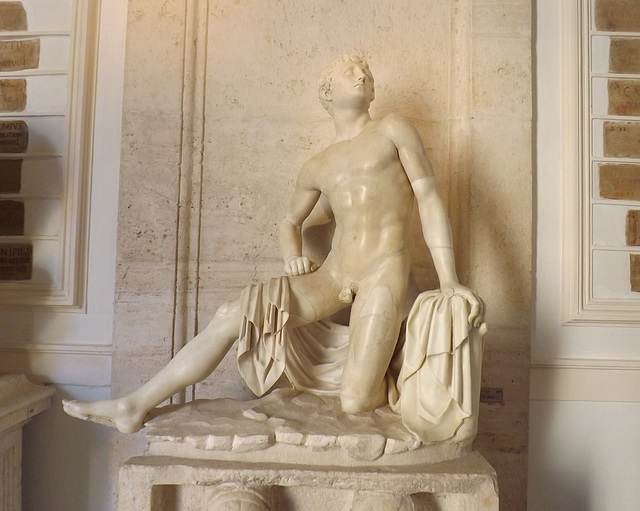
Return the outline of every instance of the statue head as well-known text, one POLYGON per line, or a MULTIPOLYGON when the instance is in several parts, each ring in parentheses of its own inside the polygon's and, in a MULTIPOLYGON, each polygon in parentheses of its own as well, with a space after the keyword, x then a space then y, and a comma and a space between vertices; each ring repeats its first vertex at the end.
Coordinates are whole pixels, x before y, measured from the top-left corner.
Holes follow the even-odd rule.
POLYGON ((373 101, 375 96, 373 76, 366 61, 357 55, 346 54, 333 61, 322 73, 318 90, 318 96, 323 107, 329 112, 331 104, 330 95, 332 83, 336 73, 346 65, 350 63, 355 63, 359 65, 371 83, 372 88, 370 101, 373 101))

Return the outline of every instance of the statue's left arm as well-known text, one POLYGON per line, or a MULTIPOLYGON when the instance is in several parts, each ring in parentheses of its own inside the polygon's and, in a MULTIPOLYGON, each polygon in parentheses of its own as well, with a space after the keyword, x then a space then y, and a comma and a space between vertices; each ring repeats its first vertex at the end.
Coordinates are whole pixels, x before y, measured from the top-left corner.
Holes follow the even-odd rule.
POLYGON ((460 284, 456 272, 450 224, 444 202, 439 194, 433 170, 418 132, 410 123, 400 116, 390 115, 385 120, 388 132, 397 147, 399 156, 416 197, 422 226, 423 235, 432 257, 442 290, 449 289, 466 299, 470 305, 469 323, 478 327, 483 321, 484 307, 481 299, 474 291, 460 284))

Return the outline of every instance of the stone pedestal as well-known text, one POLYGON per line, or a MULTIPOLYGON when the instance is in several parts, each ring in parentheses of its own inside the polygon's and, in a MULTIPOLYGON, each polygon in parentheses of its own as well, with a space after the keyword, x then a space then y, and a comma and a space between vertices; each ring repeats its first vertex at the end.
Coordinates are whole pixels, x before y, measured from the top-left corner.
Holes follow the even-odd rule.
POLYGON ((434 511, 499 511, 495 471, 476 451, 459 459, 435 464, 387 467, 374 464, 365 469, 341 468, 335 466, 256 463, 204 460, 163 456, 143 456, 130 459, 120 470, 119 511, 178 511, 179 507, 170 507, 181 500, 190 502, 188 509, 201 509, 205 511, 257 510, 264 511, 411 511, 415 510, 434 511), (174 486, 184 486, 182 495, 174 486))
POLYGON ((4 511, 19 511, 21 507, 21 468, 22 446, 22 427, 35 415, 49 408, 54 389, 36 385, 28 381, 25 375, 0 375, 0 466, 2 470, 0 474, 0 508, 4 511))
POLYGON ((446 442, 423 444, 415 440, 403 427, 398 415, 386 408, 354 416, 342 413, 336 398, 313 396, 283 389, 259 400, 244 402, 229 400, 199 401, 166 409, 148 423, 147 450, 144 456, 130 459, 120 470, 119 511, 172 511, 197 509, 222 511, 243 510, 270 511, 415 511, 498 511, 498 496, 495 470, 477 453, 471 450, 470 439, 459 438, 446 442))

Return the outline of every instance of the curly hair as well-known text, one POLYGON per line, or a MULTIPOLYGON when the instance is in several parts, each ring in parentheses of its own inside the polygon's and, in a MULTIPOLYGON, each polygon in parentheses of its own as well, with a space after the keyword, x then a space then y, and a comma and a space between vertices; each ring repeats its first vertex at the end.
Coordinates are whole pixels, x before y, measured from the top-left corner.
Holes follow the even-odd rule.
POLYGON ((349 62, 353 62, 361 66, 368 79, 370 80, 372 87, 371 101, 375 98, 374 84, 374 80, 368 64, 364 59, 356 55, 350 54, 345 54, 332 62, 321 74, 318 90, 318 96, 323 107, 328 111, 331 103, 331 102, 324 97, 327 92, 331 91, 332 82, 337 70, 349 62))

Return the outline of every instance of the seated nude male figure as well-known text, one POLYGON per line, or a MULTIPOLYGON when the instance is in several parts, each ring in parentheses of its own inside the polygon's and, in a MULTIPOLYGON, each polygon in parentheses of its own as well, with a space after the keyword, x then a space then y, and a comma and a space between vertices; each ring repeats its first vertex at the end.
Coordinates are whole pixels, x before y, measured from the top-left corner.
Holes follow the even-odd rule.
MULTIPOLYGON (((332 144, 305 164, 299 174, 289 213, 281 225, 281 249, 290 291, 290 307, 287 328, 295 328, 326 318, 351 305, 348 351, 340 385, 340 401, 346 413, 369 411, 387 402, 386 372, 393 355, 406 312, 411 263, 409 252, 409 228, 414 196, 417 200, 425 240, 431 252, 442 290, 450 289, 470 304, 469 322, 474 326, 481 324, 483 313, 482 302, 476 294, 458 282, 455 270, 449 221, 421 140, 415 128, 399 115, 391 114, 379 120, 371 120, 369 106, 374 97, 373 78, 366 63, 356 56, 345 56, 335 61, 324 73, 318 96, 334 121, 336 137, 332 144), (336 225, 329 254, 321 267, 302 255, 302 225, 322 195, 329 201, 336 225)), ((182 389, 207 377, 218 365, 237 339, 242 313, 239 299, 220 307, 209 325, 191 341, 155 376, 140 388, 122 398, 93 402, 65 401, 65 410, 72 416, 114 426, 124 433, 141 429, 146 413, 182 389)))

